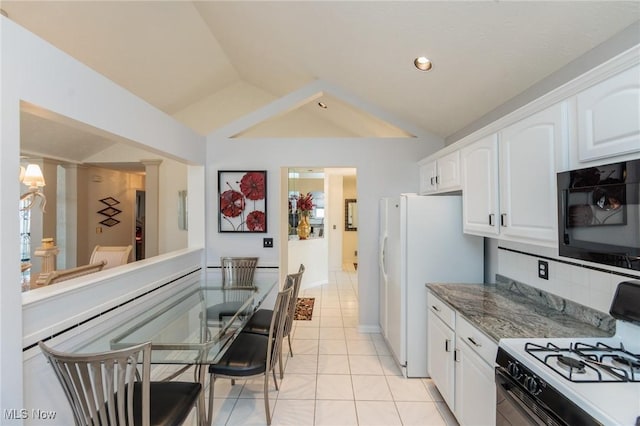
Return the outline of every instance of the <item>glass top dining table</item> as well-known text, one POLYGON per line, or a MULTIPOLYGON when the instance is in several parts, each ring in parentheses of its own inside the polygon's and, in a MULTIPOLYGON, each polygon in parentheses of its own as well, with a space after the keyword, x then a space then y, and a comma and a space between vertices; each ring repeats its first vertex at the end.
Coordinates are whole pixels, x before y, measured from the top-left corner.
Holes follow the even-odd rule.
POLYGON ((244 325, 251 315, 262 303, 268 295, 276 286, 278 280, 268 278, 260 280, 256 280, 250 288, 224 288, 220 286, 207 286, 204 281, 197 281, 142 312, 133 319, 114 327, 90 340, 74 351, 77 352, 98 352, 114 350, 150 341, 152 345, 151 364, 167 364, 196 365, 211 364, 215 362, 225 346, 244 325), (222 306, 224 314, 220 315, 222 306))

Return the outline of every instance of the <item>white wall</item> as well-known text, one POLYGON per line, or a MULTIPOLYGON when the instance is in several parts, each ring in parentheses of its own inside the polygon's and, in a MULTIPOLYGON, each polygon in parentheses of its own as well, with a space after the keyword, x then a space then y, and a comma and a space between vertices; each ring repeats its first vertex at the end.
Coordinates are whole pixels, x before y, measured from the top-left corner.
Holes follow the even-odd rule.
POLYGON ((287 205, 281 205, 280 183, 279 179, 281 167, 301 166, 318 167, 356 167, 358 172, 359 238, 359 268, 360 326, 366 329, 378 329, 378 269, 377 265, 378 227, 378 198, 395 195, 404 192, 416 192, 418 188, 418 160, 442 147, 442 141, 436 138, 368 139, 315 138, 295 139, 247 138, 229 139, 222 137, 209 136, 207 148, 207 205, 210 209, 207 218, 207 265, 218 265, 220 255, 237 255, 260 256, 260 264, 277 266, 279 262, 279 246, 287 241, 280 241, 279 227, 280 215, 286 215, 287 205), (217 220, 217 170, 260 170, 268 172, 268 226, 268 234, 219 234, 217 220), (262 249, 262 237, 274 237, 274 249, 262 249))
MULTIPOLYGON (((159 219, 159 253, 163 254, 171 251, 186 248, 188 244, 188 234, 186 230, 180 230, 178 226, 178 192, 188 188, 188 166, 182 162, 157 153, 124 144, 116 144, 87 159, 86 162, 98 163, 102 162, 109 163, 141 162, 145 160, 161 160, 159 167, 159 219)), ((141 190, 146 189, 142 186, 141 190)))
MULTIPOLYGON (((17 250, 19 238, 17 207, 20 193, 18 180, 20 141, 20 101, 22 100, 129 140, 138 142, 143 146, 193 165, 202 165, 205 154, 204 139, 176 121, 11 21, 0 15, 1 69, 0 169, 0 192, 5 201, 0 206, 0 337, 2 346, 0 353, 0 410, 23 407, 24 394, 30 391, 23 387, 23 329, 30 325, 23 318, 22 298, 17 250)), ((89 298, 73 307, 81 312, 86 305, 86 312, 94 305, 89 298)), ((203 223, 204 210, 191 212, 195 215, 194 223, 203 223)), ((59 330, 50 325, 42 332, 51 333, 59 330)), ((203 228, 188 231, 203 234, 203 228)))
POLYGON ((344 187, 343 190, 343 198, 340 208, 342 212, 342 225, 343 241, 342 252, 343 264, 352 264, 358 262, 358 258, 356 254, 358 247, 358 231, 345 231, 345 224, 344 199, 357 199, 357 176, 345 176, 343 182, 344 187))

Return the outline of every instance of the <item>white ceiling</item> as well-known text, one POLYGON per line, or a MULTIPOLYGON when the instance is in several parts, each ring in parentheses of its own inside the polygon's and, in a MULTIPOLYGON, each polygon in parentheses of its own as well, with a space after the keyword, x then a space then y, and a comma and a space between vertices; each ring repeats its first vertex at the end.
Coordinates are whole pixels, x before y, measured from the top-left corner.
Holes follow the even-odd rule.
MULTIPOLYGON (((250 1, 67 1, 10 1, 2 1, 2 7, 12 19, 157 107, 172 115, 240 81, 245 82, 275 97, 280 97, 317 79, 321 79, 391 113, 403 122, 443 137, 451 135, 640 19, 640 2, 602 1, 506 2, 500 1, 446 2, 424 1, 300 1, 296 2, 250 1), (417 55, 426 55, 434 61, 434 68, 429 74, 414 70, 412 62, 417 55)), ((353 116, 343 122, 345 128, 353 124, 353 116)))

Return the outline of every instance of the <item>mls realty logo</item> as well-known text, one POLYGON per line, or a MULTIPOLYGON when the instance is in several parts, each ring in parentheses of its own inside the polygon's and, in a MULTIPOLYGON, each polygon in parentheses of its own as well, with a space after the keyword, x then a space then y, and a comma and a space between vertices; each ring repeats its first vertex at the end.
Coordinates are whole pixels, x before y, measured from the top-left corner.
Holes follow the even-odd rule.
POLYGON ((21 420, 25 419, 46 420, 54 420, 56 416, 56 411, 48 410, 34 409, 28 410, 30 409, 21 408, 23 409, 3 409, 3 418, 6 420, 21 420))

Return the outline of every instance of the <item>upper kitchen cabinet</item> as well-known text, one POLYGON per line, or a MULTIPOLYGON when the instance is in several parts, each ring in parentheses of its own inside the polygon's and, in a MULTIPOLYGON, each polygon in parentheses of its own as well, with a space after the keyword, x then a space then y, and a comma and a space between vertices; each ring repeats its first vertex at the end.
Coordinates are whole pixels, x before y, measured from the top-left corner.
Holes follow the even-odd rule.
POLYGON ((436 159, 431 159, 420 161, 420 184, 419 191, 421 195, 437 192, 447 192, 461 189, 460 174, 460 152, 457 150, 436 159))
POLYGON ((498 180, 498 141, 497 134, 493 134, 469 145, 461 150, 461 160, 463 208, 463 232, 484 236, 494 237, 499 234, 498 220, 499 210, 498 195, 499 191, 498 180))
POLYGON ((615 75, 583 91, 576 96, 577 126, 577 162, 572 157, 572 167, 585 167, 583 163, 604 158, 633 153, 640 152, 640 65, 636 65, 624 71, 615 75))
POLYGON ((504 128, 499 134, 499 162, 500 214, 499 221, 501 238, 527 241, 543 245, 555 246, 557 242, 557 205, 556 172, 567 168, 568 136, 568 119, 567 102, 561 102, 504 128))

